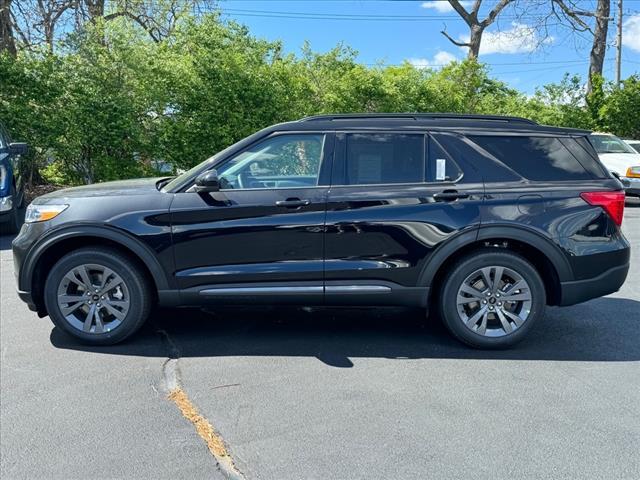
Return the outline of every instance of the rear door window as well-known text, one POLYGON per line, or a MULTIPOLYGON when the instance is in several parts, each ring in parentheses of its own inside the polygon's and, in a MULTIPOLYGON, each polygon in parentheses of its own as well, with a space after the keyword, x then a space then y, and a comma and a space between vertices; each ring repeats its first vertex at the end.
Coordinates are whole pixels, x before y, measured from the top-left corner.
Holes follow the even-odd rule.
POLYGON ((424 182, 425 176, 424 146, 426 138, 421 134, 377 133, 346 134, 346 162, 344 176, 344 184, 349 185, 415 183, 424 182))
POLYGON ((522 136, 468 136, 471 140, 521 176, 526 179, 536 181, 582 180, 591 179, 592 175, 586 170, 578 160, 558 138, 550 137, 522 136))
POLYGON ((444 150, 437 141, 430 137, 429 136, 428 154, 427 182, 454 182, 462 176, 462 172, 458 166, 444 150))

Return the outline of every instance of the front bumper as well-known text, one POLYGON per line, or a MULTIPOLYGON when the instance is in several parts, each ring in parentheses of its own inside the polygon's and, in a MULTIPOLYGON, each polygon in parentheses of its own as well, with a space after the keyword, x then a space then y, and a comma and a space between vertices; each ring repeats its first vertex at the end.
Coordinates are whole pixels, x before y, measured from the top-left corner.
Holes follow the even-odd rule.
POLYGON ((25 266, 25 262, 31 249, 39 238, 41 237, 48 227, 45 221, 31 224, 24 224, 18 236, 14 239, 12 243, 14 270, 18 296, 27 304, 30 310, 35 311, 41 311, 44 309, 38 306, 32 291, 33 283, 34 279, 24 271, 25 266))
POLYGON ((18 295, 21 300, 26 303, 30 311, 38 312, 39 310, 32 297, 31 292, 24 291, 20 290, 17 290, 18 295))

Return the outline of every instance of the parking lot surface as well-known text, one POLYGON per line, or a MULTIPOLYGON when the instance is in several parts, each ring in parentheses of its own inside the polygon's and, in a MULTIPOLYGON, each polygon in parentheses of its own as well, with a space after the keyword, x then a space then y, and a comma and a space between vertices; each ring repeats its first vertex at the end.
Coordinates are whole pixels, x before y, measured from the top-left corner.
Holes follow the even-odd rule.
POLYGON ((82 346, 27 309, 15 292, 9 237, 0 237, 0 478, 75 478, 224 479, 202 438, 167 397, 167 365, 171 367, 188 398, 224 439, 235 464, 246 479, 531 478, 640 478, 640 202, 634 201, 626 208, 623 228, 632 245, 632 269, 623 289, 612 295, 568 308, 551 308, 527 339, 512 350, 493 352, 472 350, 454 341, 437 321, 425 320, 420 312, 401 309, 222 309, 208 313, 191 310, 158 311, 139 334, 122 345, 100 348, 82 346))

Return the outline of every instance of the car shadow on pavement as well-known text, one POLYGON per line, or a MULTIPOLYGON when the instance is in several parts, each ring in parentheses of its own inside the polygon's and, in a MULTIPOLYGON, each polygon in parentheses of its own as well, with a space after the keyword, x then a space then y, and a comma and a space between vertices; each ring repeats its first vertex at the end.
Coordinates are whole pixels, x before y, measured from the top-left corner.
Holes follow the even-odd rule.
POLYGON ((160 310, 137 335, 121 344, 107 347, 92 347, 80 344, 57 328, 53 328, 50 338, 54 347, 114 355, 154 356, 165 357, 170 356, 191 357, 243 356, 315 357, 329 366, 347 368, 355 366, 351 359, 361 357, 405 360, 416 359, 459 359, 589 361, 640 361, 640 302, 628 299, 607 297, 569 308, 548 308, 547 314, 525 340, 512 349, 499 351, 482 351, 469 348, 454 340, 437 320, 425 319, 421 311, 394 308, 354 309, 232 308, 221 308, 212 313, 184 309, 160 310))

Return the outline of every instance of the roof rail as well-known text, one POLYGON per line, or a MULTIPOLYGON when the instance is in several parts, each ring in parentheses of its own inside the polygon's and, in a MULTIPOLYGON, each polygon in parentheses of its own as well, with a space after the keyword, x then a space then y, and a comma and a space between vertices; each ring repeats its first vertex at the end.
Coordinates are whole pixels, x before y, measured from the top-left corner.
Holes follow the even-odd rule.
POLYGON ((299 120, 300 122, 317 121, 353 120, 354 119, 398 119, 427 120, 450 120, 448 119, 461 120, 496 121, 537 125, 535 121, 521 117, 492 115, 466 114, 444 113, 360 113, 358 114, 333 114, 317 115, 305 117, 299 120))

